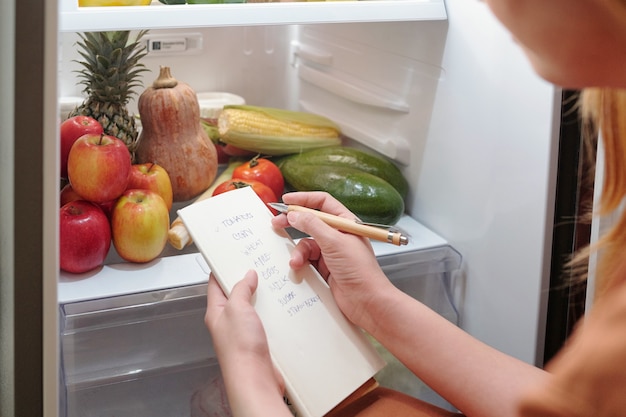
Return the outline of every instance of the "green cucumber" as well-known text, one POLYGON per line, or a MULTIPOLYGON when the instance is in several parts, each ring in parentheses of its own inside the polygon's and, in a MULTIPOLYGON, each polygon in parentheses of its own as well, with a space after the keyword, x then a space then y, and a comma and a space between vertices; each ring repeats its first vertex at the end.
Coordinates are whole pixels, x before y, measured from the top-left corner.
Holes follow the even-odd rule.
POLYGON ((365 222, 389 225, 394 225, 400 218, 404 211, 404 200, 395 188, 383 179, 363 171, 349 167, 328 165, 322 166, 307 164, 300 164, 297 159, 288 158, 281 163, 281 170, 286 181, 294 189, 298 191, 326 191, 342 203, 360 219, 365 222))
POLYGON ((403 199, 407 196, 409 186, 406 180, 397 166, 393 163, 386 159, 365 151, 354 148, 342 146, 331 146, 317 149, 298 154, 288 156, 286 159, 297 159, 299 164, 322 166, 341 166, 360 170, 376 176, 387 181, 399 192, 403 199))

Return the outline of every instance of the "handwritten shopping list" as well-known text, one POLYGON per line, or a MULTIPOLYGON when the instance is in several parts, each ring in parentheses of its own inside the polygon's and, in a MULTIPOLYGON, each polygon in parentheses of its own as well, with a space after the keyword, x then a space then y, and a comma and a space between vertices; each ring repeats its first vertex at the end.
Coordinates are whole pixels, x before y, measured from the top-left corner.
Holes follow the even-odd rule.
POLYGON ((251 269, 257 270, 259 284, 253 300, 255 308, 264 325, 271 353, 276 366, 283 375, 287 386, 287 394, 300 416, 321 417, 368 380, 384 366, 384 362, 361 331, 347 320, 338 308, 326 283, 312 265, 295 271, 289 267, 289 260, 295 243, 283 229, 273 229, 271 223, 272 213, 249 186, 218 195, 186 207, 178 212, 193 240, 226 294, 230 294, 233 287, 251 269))

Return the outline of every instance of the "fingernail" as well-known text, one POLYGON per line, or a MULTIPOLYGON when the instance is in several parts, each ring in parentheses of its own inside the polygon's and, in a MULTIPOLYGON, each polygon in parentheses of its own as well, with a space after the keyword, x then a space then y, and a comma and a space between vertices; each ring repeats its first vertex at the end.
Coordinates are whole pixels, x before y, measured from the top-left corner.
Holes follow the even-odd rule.
POLYGON ((299 213, 298 213, 294 211, 291 211, 287 213, 287 217, 290 224, 296 223, 299 217, 299 213))

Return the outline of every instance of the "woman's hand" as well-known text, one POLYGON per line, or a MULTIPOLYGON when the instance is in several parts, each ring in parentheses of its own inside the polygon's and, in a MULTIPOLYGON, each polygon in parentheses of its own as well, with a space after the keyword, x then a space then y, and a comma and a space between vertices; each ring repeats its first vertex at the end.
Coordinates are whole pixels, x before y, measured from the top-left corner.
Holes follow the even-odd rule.
POLYGON ((213 337, 214 346, 219 357, 226 359, 231 356, 254 355, 260 359, 269 358, 269 353, 265 333, 259 317, 251 304, 251 300, 258 283, 257 273, 251 269, 241 281, 234 286, 230 300, 225 296, 214 276, 212 274, 208 284, 207 297, 207 308, 204 321, 213 337))
MULTIPOLYGON (((370 303, 375 301, 376 295, 388 288, 393 287, 380 268, 368 239, 339 231, 329 226, 312 214, 301 212, 290 212, 286 215, 282 214, 273 218, 273 226, 282 228, 291 226, 311 236, 314 239, 301 239, 292 255, 290 266, 296 270, 310 261, 327 281, 340 308, 347 317, 360 326, 370 303)), ((351 219, 357 217, 338 201, 325 192, 291 192, 283 195, 283 201, 287 204, 296 204, 351 219)))
POLYGON ((229 299, 225 295, 213 275, 209 280, 207 294, 207 307, 205 315, 205 323, 211 333, 214 347, 219 362, 232 411, 234 416, 253 416, 257 415, 292 416, 283 399, 284 381, 272 364, 264 328, 251 302, 258 283, 256 271, 250 270, 241 281, 234 286, 229 299))

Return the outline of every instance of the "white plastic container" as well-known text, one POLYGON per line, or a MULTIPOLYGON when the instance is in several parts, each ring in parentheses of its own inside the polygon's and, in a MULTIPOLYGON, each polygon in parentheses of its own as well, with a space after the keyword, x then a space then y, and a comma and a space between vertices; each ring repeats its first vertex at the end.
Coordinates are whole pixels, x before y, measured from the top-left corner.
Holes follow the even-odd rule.
POLYGON ((200 110, 200 117, 212 119, 213 118, 217 118, 225 105, 241 105, 245 104, 245 99, 237 95, 225 92, 202 92, 197 94, 200 110))
MULTIPOLYGON (((207 407, 216 415, 227 417, 225 407, 226 401, 210 336, 203 320, 206 304, 206 283, 164 289, 60 304, 62 362, 63 360, 61 407, 63 417, 113 415, 119 417, 176 416, 205 416, 207 407)), ((461 256, 449 244, 424 249, 380 256, 379 262, 389 278, 400 289, 429 306, 452 322, 458 322, 458 314, 450 293, 451 282, 461 263, 461 256)), ((389 365, 377 376, 378 383, 440 405, 449 407, 381 346, 377 344, 389 365)), ((123 268, 123 263, 115 268, 123 268)))

